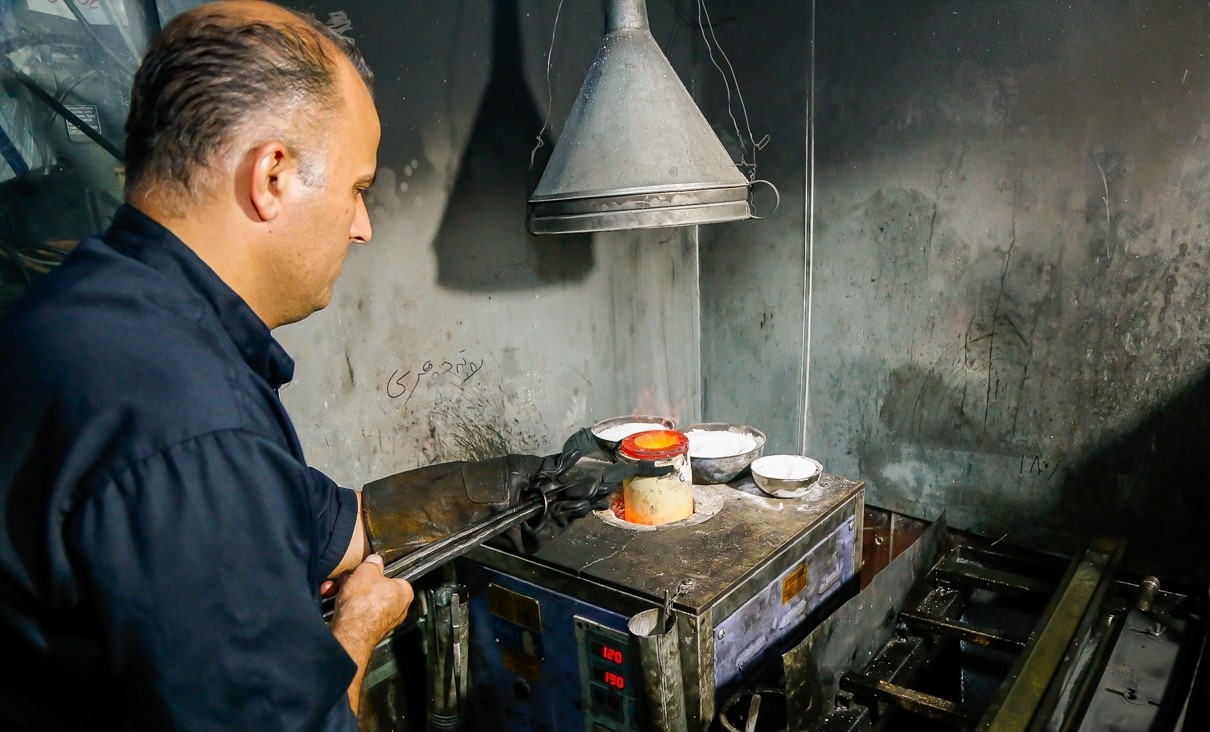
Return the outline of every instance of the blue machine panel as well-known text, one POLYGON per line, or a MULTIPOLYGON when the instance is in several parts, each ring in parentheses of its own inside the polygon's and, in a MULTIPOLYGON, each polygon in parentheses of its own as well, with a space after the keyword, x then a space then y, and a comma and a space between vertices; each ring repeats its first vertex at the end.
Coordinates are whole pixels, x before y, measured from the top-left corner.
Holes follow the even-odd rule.
POLYGON ((628 732, 640 730, 636 700, 637 672, 630 662, 626 624, 629 618, 568 596, 466 561, 459 566, 459 579, 470 588, 471 681, 474 686, 474 728, 483 732, 628 732))

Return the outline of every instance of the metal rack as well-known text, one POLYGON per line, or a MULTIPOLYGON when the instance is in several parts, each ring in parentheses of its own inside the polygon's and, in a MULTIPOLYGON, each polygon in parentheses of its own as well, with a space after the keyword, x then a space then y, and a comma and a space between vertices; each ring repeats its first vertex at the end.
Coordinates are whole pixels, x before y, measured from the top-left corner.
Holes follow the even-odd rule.
POLYGON ((1173 729, 1206 634, 1203 614, 1173 594, 1165 594, 1165 609, 1158 608, 1159 585, 1153 577, 1134 585, 1115 578, 1123 547, 1109 540, 1096 540, 1069 562, 1047 555, 960 546, 946 551, 911 588, 893 614, 888 637, 866 663, 837 673, 835 699, 808 715, 808 728, 830 732, 916 728, 960 729, 981 732, 1024 732, 1036 730, 1173 729))

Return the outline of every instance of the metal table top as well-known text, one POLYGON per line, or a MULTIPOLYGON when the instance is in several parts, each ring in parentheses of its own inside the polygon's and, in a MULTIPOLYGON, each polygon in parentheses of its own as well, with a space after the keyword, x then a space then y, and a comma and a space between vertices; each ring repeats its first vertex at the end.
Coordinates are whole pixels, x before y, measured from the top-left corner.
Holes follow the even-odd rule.
POLYGON ((804 533, 839 509, 862 488, 863 483, 825 473, 813 488, 800 498, 778 499, 763 494, 748 477, 728 485, 694 486, 698 504, 713 503, 719 511, 704 521, 691 518, 653 529, 635 531, 593 514, 575 522, 562 534, 531 558, 570 573, 624 589, 659 602, 667 590, 675 590, 683 580, 691 580, 693 586, 676 599, 677 606, 695 613, 704 611, 804 533))

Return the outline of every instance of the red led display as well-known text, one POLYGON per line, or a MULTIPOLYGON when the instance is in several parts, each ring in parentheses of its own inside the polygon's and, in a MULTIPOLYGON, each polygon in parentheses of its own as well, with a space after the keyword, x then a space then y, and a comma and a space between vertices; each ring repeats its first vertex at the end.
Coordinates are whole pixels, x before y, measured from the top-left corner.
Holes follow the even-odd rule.
POLYGON ((606 671, 603 676, 604 683, 620 690, 625 688, 625 680, 622 676, 612 672, 606 671))
POLYGON ((624 663, 624 656, 622 651, 616 648, 594 641, 590 643, 590 651, 595 657, 620 665, 624 663))
POLYGON ((624 690, 626 685, 625 677, 619 673, 595 666, 592 667, 592 673, 595 680, 618 690, 624 690))

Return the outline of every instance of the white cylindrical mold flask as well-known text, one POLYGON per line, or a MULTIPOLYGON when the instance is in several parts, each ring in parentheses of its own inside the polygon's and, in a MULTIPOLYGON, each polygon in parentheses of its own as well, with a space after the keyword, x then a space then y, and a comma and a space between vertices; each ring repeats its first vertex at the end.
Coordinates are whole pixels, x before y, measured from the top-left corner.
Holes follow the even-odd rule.
POLYGON ((643 525, 661 525, 692 516, 694 509, 691 469, 688 454, 689 440, 684 434, 673 430, 652 430, 633 434, 622 440, 617 452, 619 459, 628 462, 648 461, 659 467, 671 466, 675 469, 668 474, 654 477, 637 476, 626 480, 623 485, 623 497, 625 509, 625 520, 643 525))

